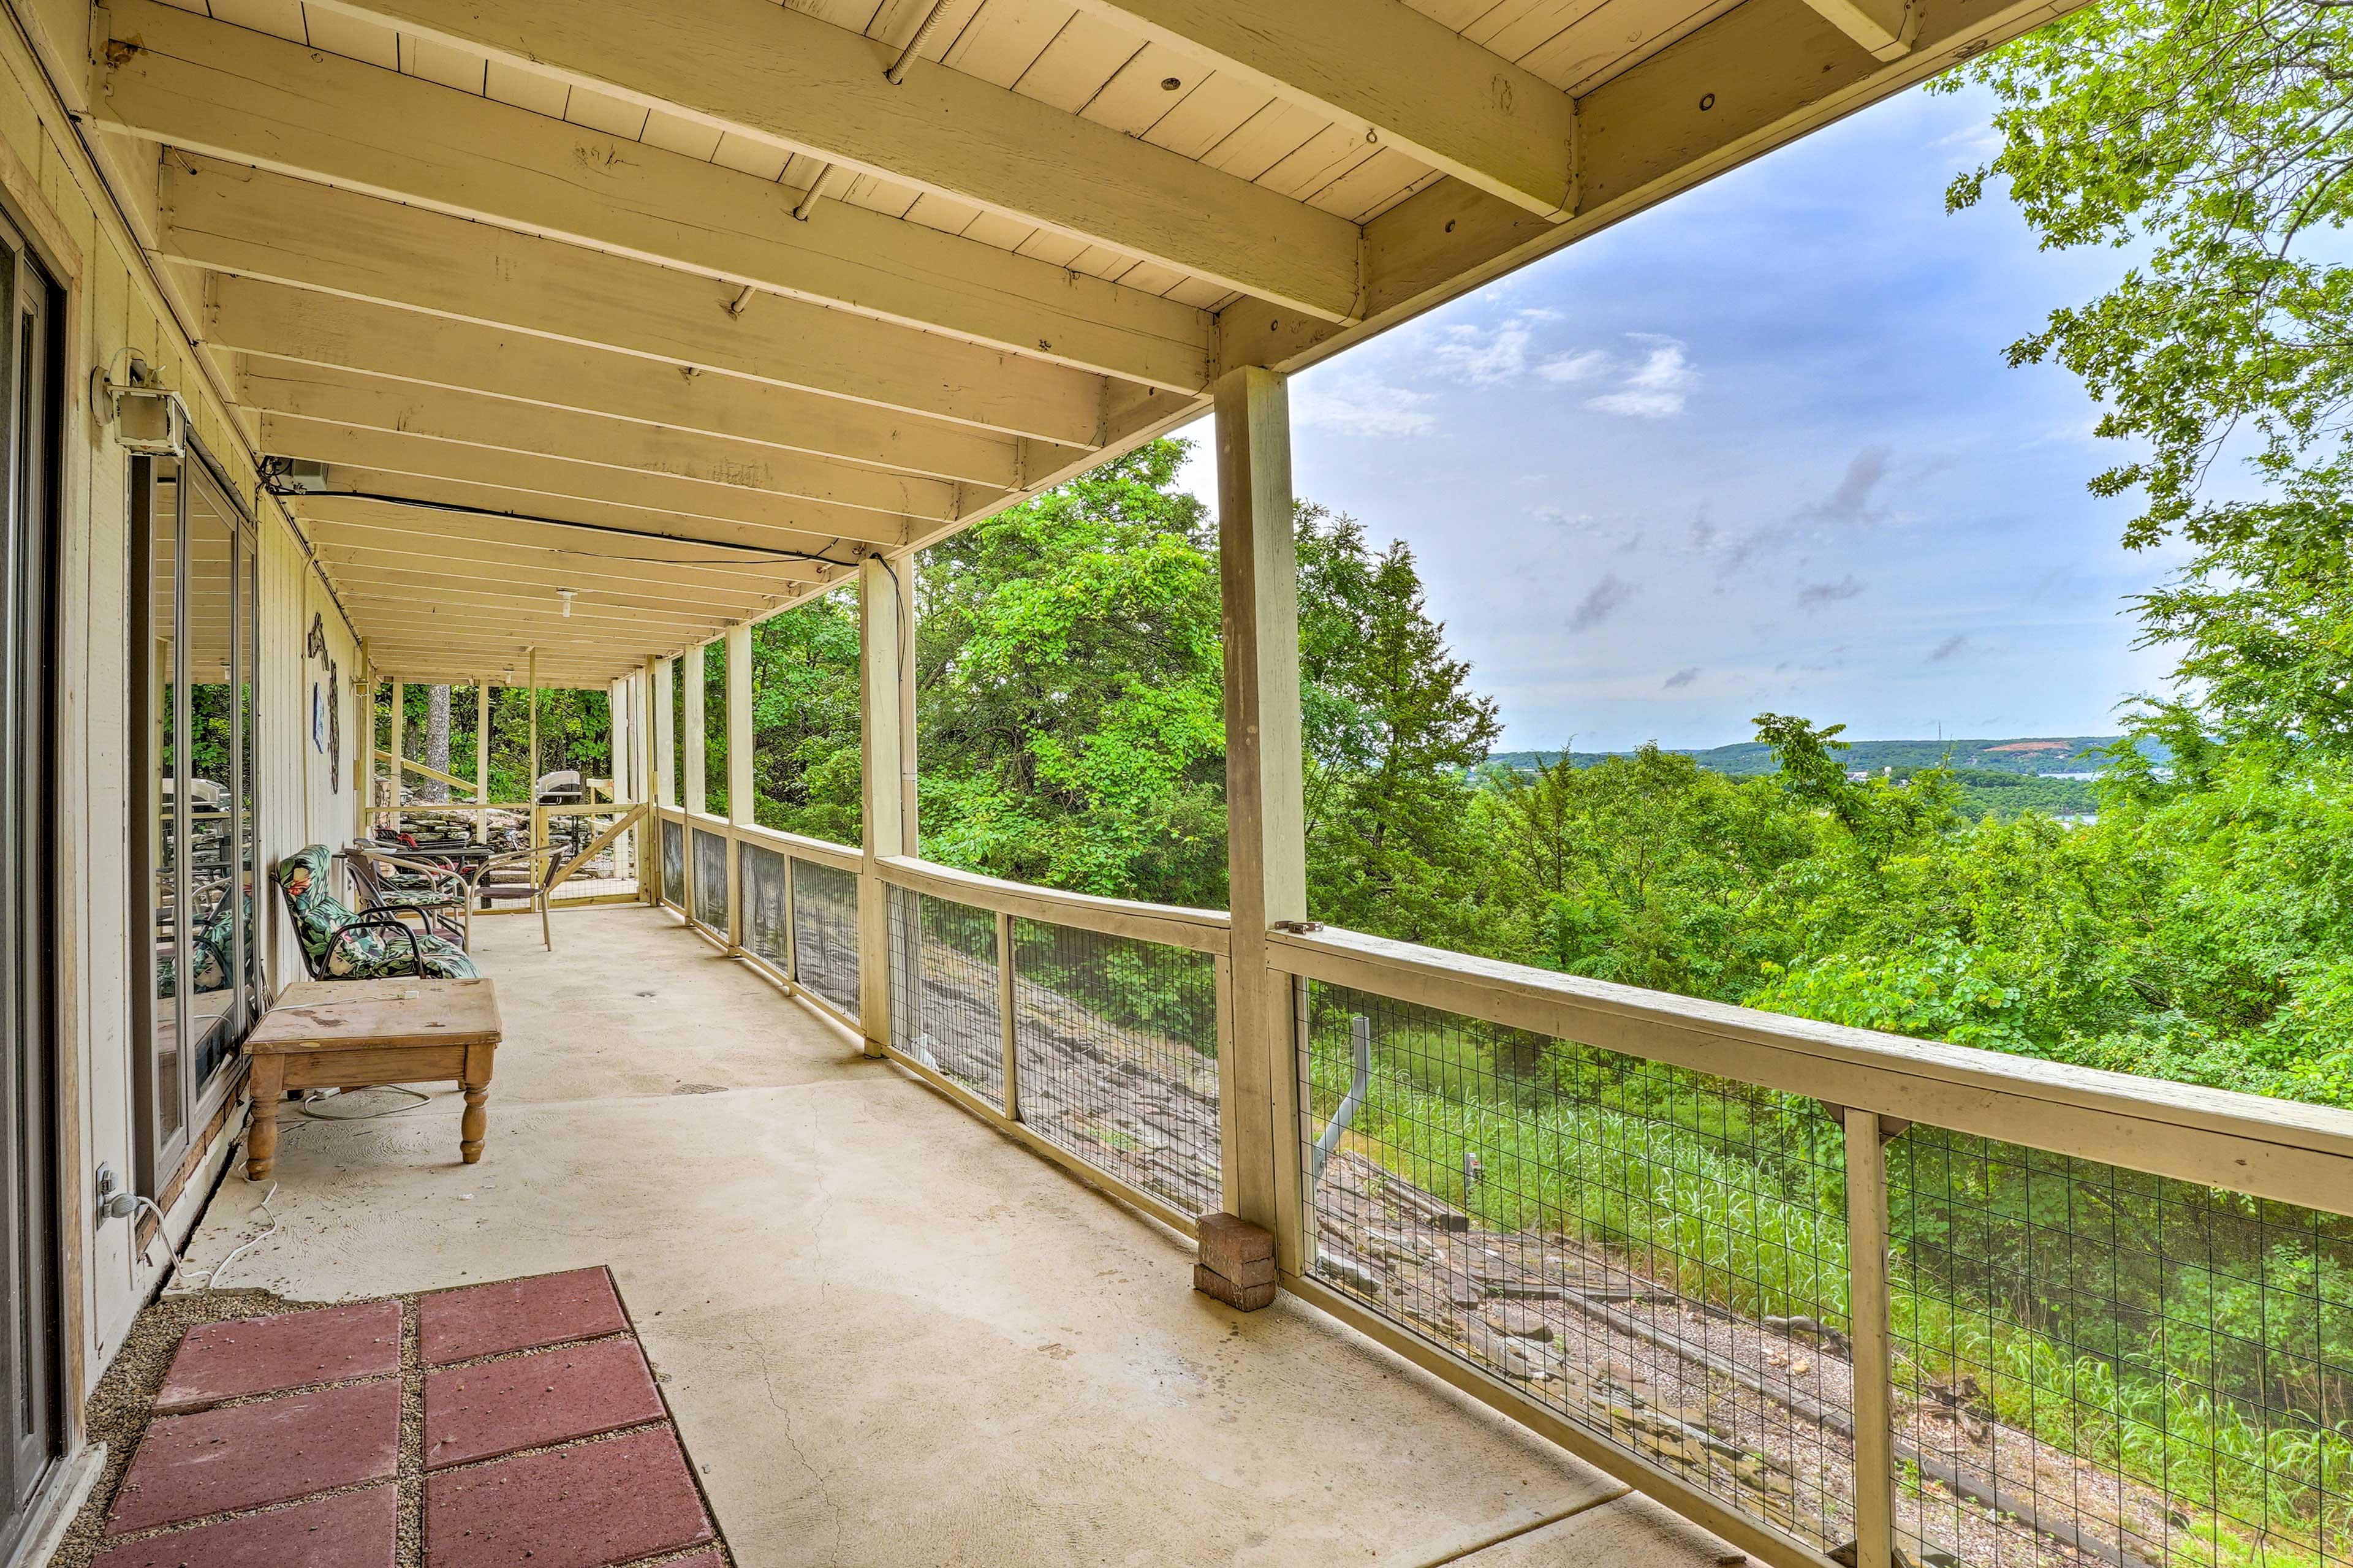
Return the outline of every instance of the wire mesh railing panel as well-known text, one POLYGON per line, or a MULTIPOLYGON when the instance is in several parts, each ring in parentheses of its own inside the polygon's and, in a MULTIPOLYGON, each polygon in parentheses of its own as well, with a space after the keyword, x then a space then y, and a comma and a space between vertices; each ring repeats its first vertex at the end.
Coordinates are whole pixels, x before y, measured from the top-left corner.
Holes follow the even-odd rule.
POLYGON ((695 915, 698 922, 717 934, 725 935, 730 928, 730 884, 727 839, 719 834, 696 829, 692 832, 695 880, 695 915))
POLYGON ((1207 954, 1023 919, 1013 921, 1018 1119, 1046 1140, 1191 1216, 1216 1211, 1221 1201, 1216 961, 1207 954))
POLYGON ((1988 1568, 2024 1565, 2327 1564, 2353 1561, 2353 1222, 2320 1213, 1915 1124, 1888 1145, 1897 1544, 1916 1561, 1988 1568))
POLYGON ((892 1043, 901 1052, 961 1084, 1000 1110, 1004 1109, 1002 1026, 996 917, 992 912, 893 887, 888 889, 892 1043))
POLYGON ((793 979, 854 1022, 860 1017, 860 887, 857 874, 795 856, 791 858, 793 979))
POLYGON ((1821 1104, 1319 982, 1304 989, 1302 1074, 1304 1267, 1321 1282, 1509 1384, 1599 1438, 1636 1453, 1730 1510, 1823 1552, 1853 1540, 1853 1458, 1842 1131, 1821 1104))
POLYGON ((787 900, 788 882, 786 858, 780 852, 745 842, 738 847, 745 950, 789 978, 790 965, 787 900))
POLYGON ((660 889, 662 901, 683 911, 685 901, 685 840, 683 825, 665 819, 660 825, 660 889))

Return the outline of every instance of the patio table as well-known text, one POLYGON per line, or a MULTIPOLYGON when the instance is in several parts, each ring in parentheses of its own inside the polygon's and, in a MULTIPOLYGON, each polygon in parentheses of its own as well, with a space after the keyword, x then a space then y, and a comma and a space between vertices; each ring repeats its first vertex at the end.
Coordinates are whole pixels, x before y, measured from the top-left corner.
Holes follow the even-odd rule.
POLYGON ((465 1164, 480 1162, 487 1124, 486 1103, 494 1051, 503 1034, 493 984, 489 978, 454 979, 391 978, 383 980, 306 982, 291 985, 249 1036, 244 1047, 251 1061, 251 1121, 246 1170, 249 1181, 266 1180, 274 1166, 279 1107, 286 1090, 311 1088, 353 1089, 398 1083, 457 1080, 464 1090, 460 1151, 465 1164))

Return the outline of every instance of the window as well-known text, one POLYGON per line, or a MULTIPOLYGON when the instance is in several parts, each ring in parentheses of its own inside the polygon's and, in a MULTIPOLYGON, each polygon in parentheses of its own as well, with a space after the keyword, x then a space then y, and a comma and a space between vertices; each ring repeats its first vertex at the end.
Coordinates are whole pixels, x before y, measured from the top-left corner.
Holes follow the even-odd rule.
POLYGON ((264 996, 257 930, 256 705, 258 566, 249 524, 201 458, 135 458, 132 477, 132 560, 145 580, 132 592, 132 769, 141 811, 133 858, 134 908, 143 910, 133 972, 143 973, 136 1030, 142 1058, 138 1087, 149 1190, 167 1181, 229 1079, 237 1046, 259 1013, 264 996))

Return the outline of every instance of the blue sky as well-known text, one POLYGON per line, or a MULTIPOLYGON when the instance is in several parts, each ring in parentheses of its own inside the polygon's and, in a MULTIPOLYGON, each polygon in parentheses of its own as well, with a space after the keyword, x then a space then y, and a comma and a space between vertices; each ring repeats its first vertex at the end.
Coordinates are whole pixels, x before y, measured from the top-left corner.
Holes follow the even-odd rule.
MULTIPOLYGON (((1295 489, 1413 547, 1437 614, 1482 691, 1500 700, 1507 748, 1703 746, 1750 738, 1749 716, 1767 709, 1844 723, 1855 738, 2107 733, 2119 699, 2162 683, 2166 657, 2135 650, 2126 595, 2151 587, 2179 563, 2173 552, 2126 552, 2116 542, 2135 506, 2089 496, 2084 481, 2122 454, 2090 435, 2097 411, 2073 376, 2054 367, 2008 368, 2002 353, 2057 305, 2088 299, 2119 276, 2126 258, 2116 251, 2043 254, 2001 195, 1959 216, 1943 212, 1946 182, 1989 150, 1989 99, 1911 92, 1814 135, 1294 379, 1295 489)), ((1186 482, 1215 498, 1206 425, 1186 482)))

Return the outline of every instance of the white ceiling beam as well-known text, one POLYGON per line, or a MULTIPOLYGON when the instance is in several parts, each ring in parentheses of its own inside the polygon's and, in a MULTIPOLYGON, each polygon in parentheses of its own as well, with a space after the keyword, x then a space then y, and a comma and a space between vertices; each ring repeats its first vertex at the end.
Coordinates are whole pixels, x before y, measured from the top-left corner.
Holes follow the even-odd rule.
POLYGON ((1816 12, 1881 62, 1894 61, 1911 51, 1919 24, 1918 0, 1809 0, 1816 12))
MULTIPOLYGON (((1023 439, 733 376, 693 373, 678 365, 309 289, 215 274, 205 315, 206 342, 213 346, 323 368, 356 371, 425 385, 475 391, 551 408, 565 408, 1002 489, 1020 489, 1026 464, 1023 439)), ((1054 467, 1071 455, 1065 447, 1045 447, 1054 467)))
POLYGON ((168 259, 520 331, 993 429, 1085 447, 1097 442, 1105 378, 777 295, 758 296, 734 310, 741 291, 719 280, 197 155, 178 153, 163 166, 164 226, 159 244, 168 259))
POLYGON ((851 310, 1011 352, 1188 393, 1206 386, 1213 322, 1205 310, 848 204, 827 208, 822 223, 795 220, 796 192, 777 183, 144 0, 118 0, 110 9, 115 47, 100 70, 93 114, 100 124, 172 145, 851 310))
POLYGON ((809 154, 1017 217, 1334 321, 1357 314, 1357 226, 1148 142, 943 66, 923 66, 894 87, 884 79, 891 57, 871 38, 767 0, 700 0, 690 5, 647 5, 640 0, 571 0, 553 16, 543 0, 315 0, 311 3, 776 146, 809 154))
POLYGON ((536 495, 628 505, 676 518, 694 518, 764 530, 773 542, 790 535, 790 548, 818 550, 833 540, 891 546, 906 538, 904 524, 881 514, 664 476, 643 474, 583 462, 265 412, 259 417, 259 445, 269 455, 325 462, 332 468, 343 466, 493 487, 514 492, 514 505, 496 510, 530 513, 540 510, 530 498, 536 495))
MULTIPOLYGON (((1565 91, 1398 0, 1072 0, 1077 6, 1227 75, 1248 82, 1543 217, 1563 219, 1577 206, 1576 106, 1565 91)), ((1864 0, 1822 0, 1822 4, 1861 4, 1864 0)))
POLYGON ((952 520, 963 510, 958 484, 852 466, 780 449, 416 384, 278 362, 248 360, 236 384, 240 405, 264 413, 608 467, 641 476, 668 478, 820 503, 801 516, 826 521, 828 532, 858 526, 852 509, 881 514, 863 521, 892 541, 902 536, 909 519, 952 520))

